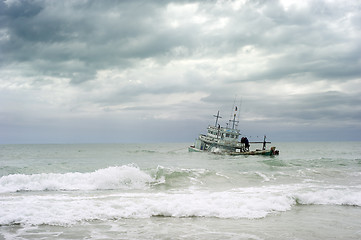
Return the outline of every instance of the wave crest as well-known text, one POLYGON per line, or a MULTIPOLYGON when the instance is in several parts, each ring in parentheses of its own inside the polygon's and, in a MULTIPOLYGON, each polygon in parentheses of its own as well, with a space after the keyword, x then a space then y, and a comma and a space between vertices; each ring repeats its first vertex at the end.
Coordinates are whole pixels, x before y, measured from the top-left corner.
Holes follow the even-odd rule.
POLYGON ((155 181, 151 176, 144 172, 134 165, 125 165, 121 166, 109 167, 104 169, 100 169, 93 172, 85 173, 74 172, 61 174, 59 173, 45 173, 28 175, 22 174, 16 174, 0 177, 0 192, 3 193, 7 192, 30 191, 46 191, 69 190, 69 191, 76 190, 98 190, 121 189, 142 189, 148 187, 150 183, 155 181))
POLYGON ((295 204, 312 205, 316 204, 361 206, 361 189, 323 189, 311 189, 307 186, 284 185, 284 186, 242 188, 215 192, 194 190, 190 191, 180 191, 158 192, 151 191, 135 192, 106 192, 98 194, 90 193, 75 193, 71 192, 55 194, 26 194, 25 198, 23 194, 13 194, 0 196, 1 205, 0 212, 0 225, 25 224, 37 225, 41 224, 60 225, 69 225, 84 221, 107 220, 129 218, 172 217, 176 218, 191 217, 206 217, 226 219, 257 219, 266 217, 270 214, 290 211, 295 204))
POLYGON ((294 197, 297 203, 303 205, 334 205, 357 206, 361 206, 361 191, 357 190, 343 189, 334 188, 332 189, 323 189, 315 191, 303 193, 296 193, 294 197))

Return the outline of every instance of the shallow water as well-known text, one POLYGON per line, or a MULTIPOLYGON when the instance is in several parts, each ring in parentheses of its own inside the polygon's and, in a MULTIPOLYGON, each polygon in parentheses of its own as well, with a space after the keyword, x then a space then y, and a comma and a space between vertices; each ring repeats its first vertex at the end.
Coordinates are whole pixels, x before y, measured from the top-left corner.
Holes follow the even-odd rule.
POLYGON ((0 145, 0 237, 7 239, 68 239, 83 238, 106 239, 321 239, 361 239, 361 158, 360 141, 343 143, 275 143, 281 154, 275 157, 255 156, 224 156, 205 153, 187 153, 187 144, 99 144, 77 145, 0 145))

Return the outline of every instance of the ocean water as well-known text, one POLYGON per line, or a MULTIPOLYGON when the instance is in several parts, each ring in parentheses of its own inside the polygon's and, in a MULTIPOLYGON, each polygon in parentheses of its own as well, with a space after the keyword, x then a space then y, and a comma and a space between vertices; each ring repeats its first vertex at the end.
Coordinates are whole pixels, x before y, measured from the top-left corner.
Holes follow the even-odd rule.
POLYGON ((274 143, 281 155, 272 157, 260 156, 225 156, 206 153, 187 153, 188 144, 117 144, 35 145, 0 145, 0 239, 361 239, 361 142, 274 143))

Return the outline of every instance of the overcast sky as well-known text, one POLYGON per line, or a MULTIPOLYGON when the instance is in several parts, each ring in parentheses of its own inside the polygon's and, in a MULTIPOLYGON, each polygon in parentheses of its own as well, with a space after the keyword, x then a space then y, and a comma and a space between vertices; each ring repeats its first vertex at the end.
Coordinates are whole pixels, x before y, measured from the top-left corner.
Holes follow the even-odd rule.
POLYGON ((223 117, 219 122, 224 126, 230 116, 235 97, 241 114, 239 126, 243 134, 254 140, 266 133, 270 141, 336 141, 361 140, 361 1, 328 0, 190 1, 41 1, 6 0, 0 2, 0 143, 165 142, 193 142, 199 133, 204 133, 207 126, 214 123, 213 115, 219 110, 223 117))

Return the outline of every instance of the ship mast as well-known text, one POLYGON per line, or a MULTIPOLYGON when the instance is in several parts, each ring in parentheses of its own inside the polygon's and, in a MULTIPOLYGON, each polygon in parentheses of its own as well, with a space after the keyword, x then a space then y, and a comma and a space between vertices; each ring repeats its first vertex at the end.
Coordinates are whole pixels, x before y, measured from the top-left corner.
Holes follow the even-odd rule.
POLYGON ((233 115, 233 120, 230 119, 229 122, 232 122, 232 129, 234 129, 235 125, 235 123, 239 123, 238 119, 237 121, 236 118, 237 114, 236 113, 238 109, 236 105, 235 108, 235 113, 233 115))
POLYGON ((218 110, 217 115, 212 115, 216 118, 215 127, 217 127, 218 119, 221 118, 223 118, 219 115, 219 111, 218 110))
POLYGON ((239 121, 235 120, 236 116, 236 112, 233 117, 233 120, 229 120, 229 122, 232 122, 232 129, 234 129, 235 125, 235 123, 239 123, 239 121))

